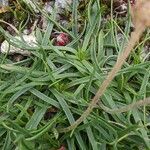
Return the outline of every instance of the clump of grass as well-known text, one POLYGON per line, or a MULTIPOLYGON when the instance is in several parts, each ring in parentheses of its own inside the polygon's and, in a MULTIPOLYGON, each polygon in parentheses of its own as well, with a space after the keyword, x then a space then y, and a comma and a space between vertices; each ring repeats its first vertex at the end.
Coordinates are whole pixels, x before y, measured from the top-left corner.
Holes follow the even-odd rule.
MULTIPOLYGON (((45 32, 41 31, 37 28, 36 33, 36 37, 39 43, 34 48, 26 45, 23 41, 17 41, 0 26, 0 32, 14 45, 31 51, 32 55, 26 59, 16 63, 5 56, 1 54, 0 59, 1 63, 0 68, 0 145, 0 149, 45 149, 57 149, 63 145, 68 149, 86 149, 90 150, 107 149, 139 149, 141 148, 150 149, 149 136, 149 106, 135 108, 125 113, 111 114, 104 111, 98 105, 90 115, 84 121, 78 128, 70 133, 59 133, 59 129, 66 127, 73 123, 84 111, 87 107, 89 102, 106 76, 108 71, 112 68, 116 60, 118 53, 122 50, 129 35, 130 24, 129 20, 124 31, 121 30, 116 21, 112 18, 105 23, 103 21, 103 15, 101 12, 101 6, 99 1, 90 1, 83 14, 79 14, 77 8, 77 4, 74 0, 73 4, 74 8, 72 15, 73 22, 78 23, 76 15, 84 15, 83 20, 86 24, 82 31, 78 33, 77 26, 72 25, 72 31, 67 30, 57 23, 53 17, 56 15, 48 16, 44 11, 43 15, 45 15, 49 21, 45 32), (65 47, 53 46, 49 38, 54 27, 69 33, 72 38, 72 42, 65 47), (124 37, 123 41, 118 43, 117 32, 122 32, 124 37)), ((149 62, 141 60, 140 54, 133 53, 130 57, 104 94, 101 98, 102 104, 111 109, 116 109, 149 96, 150 96, 150 84, 149 80, 150 73, 149 62)))

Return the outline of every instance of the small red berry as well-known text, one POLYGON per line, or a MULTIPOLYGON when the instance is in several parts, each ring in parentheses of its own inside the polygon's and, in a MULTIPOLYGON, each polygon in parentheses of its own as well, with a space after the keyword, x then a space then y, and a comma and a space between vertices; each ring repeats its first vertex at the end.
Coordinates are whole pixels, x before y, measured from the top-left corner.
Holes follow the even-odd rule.
POLYGON ((57 150, 65 150, 67 149, 63 146, 62 146, 57 150))
POLYGON ((136 0, 130 0, 131 5, 135 5, 136 0))
POLYGON ((64 33, 60 33, 56 38, 56 42, 55 45, 58 46, 64 46, 68 44, 69 42, 69 38, 68 34, 64 33))

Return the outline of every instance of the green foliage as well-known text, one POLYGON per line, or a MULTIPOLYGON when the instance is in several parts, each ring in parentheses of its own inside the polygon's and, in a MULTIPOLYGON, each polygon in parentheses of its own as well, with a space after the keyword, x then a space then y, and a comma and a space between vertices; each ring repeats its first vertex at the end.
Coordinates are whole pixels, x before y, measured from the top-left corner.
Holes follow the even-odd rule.
MULTIPOLYGON (((13 62, 8 58, 1 54, 0 57, 0 143, 0 149, 5 150, 19 149, 20 150, 38 150, 57 149, 63 145, 68 149, 94 150, 105 149, 133 150, 142 149, 150 149, 149 115, 149 106, 138 108, 125 113, 111 114, 103 111, 99 105, 93 111, 76 130, 71 133, 61 134, 58 131, 59 128, 67 127, 75 121, 84 111, 87 107, 89 102, 106 76, 108 71, 112 68, 116 60, 118 54, 124 45, 124 41, 119 44, 116 33, 120 30, 116 20, 111 19, 109 23, 104 23, 101 17, 104 10, 102 5, 102 11, 98 0, 91 0, 86 8, 86 18, 81 23, 87 22, 81 33, 76 32, 78 23, 77 15, 83 15, 77 9, 77 4, 74 0, 73 5, 72 20, 76 26, 72 25, 72 31, 67 31, 72 36, 72 42, 65 47, 53 46, 49 38, 53 28, 56 26, 63 31, 66 31, 60 24, 55 21, 54 13, 51 17, 42 12, 49 20, 46 31, 42 31, 37 28, 36 32, 36 36, 38 43, 36 47, 32 47, 8 34, 1 26, 0 31, 10 41, 12 45, 31 51, 32 55, 28 58, 19 62, 13 62), (55 109, 54 113, 51 109, 55 109), (50 115, 48 117, 48 109, 50 115)), ((119 108, 144 98, 150 96, 150 62, 140 60, 139 54, 134 53, 117 75, 105 93, 101 98, 102 102, 106 107, 112 108, 119 108), (129 62, 134 59, 133 63, 129 62)), ((127 32, 130 25, 130 20, 126 27, 126 32, 123 34, 125 41, 128 36, 129 32, 127 32)))

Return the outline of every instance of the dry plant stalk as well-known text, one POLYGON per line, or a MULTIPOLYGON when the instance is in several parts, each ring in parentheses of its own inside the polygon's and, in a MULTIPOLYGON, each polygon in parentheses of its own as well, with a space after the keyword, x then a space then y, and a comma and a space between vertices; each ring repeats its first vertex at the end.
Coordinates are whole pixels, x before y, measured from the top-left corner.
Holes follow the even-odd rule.
MULTIPOLYGON (((61 132, 67 132, 71 130, 74 130, 87 116, 91 113, 93 109, 96 105, 99 100, 99 99, 104 93, 106 89, 114 78, 116 74, 121 68, 127 58, 137 42, 140 38, 141 35, 147 27, 150 27, 150 0, 137 0, 136 4, 134 6, 130 6, 131 14, 132 19, 135 26, 135 30, 131 35, 131 37, 127 46, 123 52, 119 55, 116 63, 112 69, 108 74, 108 75, 104 81, 103 82, 96 94, 90 103, 88 107, 84 112, 79 119, 78 119, 70 126, 66 128, 59 130, 61 132)), ((146 103, 142 103, 142 105, 146 105, 144 104, 149 103, 149 101, 145 101, 146 103)), ((141 103, 140 101, 140 105, 141 107, 141 103)), ((135 104, 134 104, 135 106, 137 105, 135 104)))
POLYGON ((102 103, 101 108, 108 113, 113 114, 126 112, 138 107, 150 104, 150 97, 146 98, 144 100, 140 100, 136 102, 130 104, 126 106, 124 106, 120 108, 115 109, 111 109, 107 107, 105 107, 102 103))

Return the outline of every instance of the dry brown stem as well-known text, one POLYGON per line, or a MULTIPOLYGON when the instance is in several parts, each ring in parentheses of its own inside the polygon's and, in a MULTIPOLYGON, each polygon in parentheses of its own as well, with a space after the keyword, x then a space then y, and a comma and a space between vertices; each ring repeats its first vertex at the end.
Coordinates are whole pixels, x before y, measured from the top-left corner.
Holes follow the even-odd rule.
MULTIPOLYGON (((108 74, 108 75, 101 85, 99 89, 94 97, 91 102, 90 102, 88 107, 84 112, 79 119, 78 119, 70 126, 66 128, 60 130, 60 132, 67 132, 71 130, 74 130, 87 116, 91 113, 93 109, 96 105, 100 98, 104 93, 106 89, 114 78, 116 74, 121 68, 127 58, 137 42, 138 42, 139 39, 144 30, 148 27, 150 27, 150 0, 137 0, 136 4, 131 8, 131 15, 135 26, 135 30, 131 35, 131 37, 127 46, 123 52, 119 55, 116 63, 112 69, 108 74)), ((145 104, 141 103, 140 106, 145 104)), ((135 103, 134 105, 136 106, 135 103)))
POLYGON ((136 102, 130 104, 122 107, 120 108, 115 109, 111 109, 107 107, 105 107, 102 103, 100 107, 105 111, 108 113, 113 114, 126 112, 138 107, 143 106, 150 104, 150 97, 146 98, 144 100, 140 100, 136 102))

